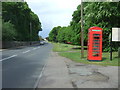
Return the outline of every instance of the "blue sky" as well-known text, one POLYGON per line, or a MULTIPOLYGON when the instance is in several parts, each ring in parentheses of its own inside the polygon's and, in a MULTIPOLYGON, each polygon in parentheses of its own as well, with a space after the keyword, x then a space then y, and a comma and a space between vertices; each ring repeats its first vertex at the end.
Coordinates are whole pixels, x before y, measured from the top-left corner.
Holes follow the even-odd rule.
POLYGON ((48 36, 49 32, 51 31, 53 27, 60 26, 65 26, 69 25, 70 21, 71 21, 73 12, 75 11, 77 7, 81 2, 81 0, 25 0, 28 4, 32 11, 37 14, 39 18, 41 23, 42 23, 42 27, 43 31, 41 31, 40 35, 44 38, 48 36))

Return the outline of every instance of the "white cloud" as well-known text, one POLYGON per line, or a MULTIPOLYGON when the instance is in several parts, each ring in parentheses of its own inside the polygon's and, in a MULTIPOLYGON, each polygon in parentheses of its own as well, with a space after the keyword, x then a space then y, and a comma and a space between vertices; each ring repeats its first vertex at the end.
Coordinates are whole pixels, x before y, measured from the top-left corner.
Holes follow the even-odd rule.
POLYGON ((43 30, 41 34, 42 34, 43 37, 47 36, 49 32, 53 27, 58 26, 65 26, 69 25, 70 20, 71 22, 73 11, 75 11, 77 7, 81 2, 81 0, 26 0, 28 4, 32 11, 36 13, 39 17, 40 21, 41 21, 43 30))

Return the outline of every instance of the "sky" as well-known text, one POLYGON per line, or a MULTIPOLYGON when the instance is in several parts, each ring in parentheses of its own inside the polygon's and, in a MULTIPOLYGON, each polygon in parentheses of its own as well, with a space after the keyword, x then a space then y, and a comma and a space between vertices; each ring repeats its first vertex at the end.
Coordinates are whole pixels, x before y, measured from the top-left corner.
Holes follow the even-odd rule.
POLYGON ((33 12, 38 15, 40 21, 42 26, 42 32, 41 30, 40 34, 43 38, 47 37, 49 33, 54 27, 61 26, 68 26, 70 22, 72 19, 72 15, 75 10, 76 10, 78 5, 81 4, 81 0, 24 0, 26 1, 33 12))

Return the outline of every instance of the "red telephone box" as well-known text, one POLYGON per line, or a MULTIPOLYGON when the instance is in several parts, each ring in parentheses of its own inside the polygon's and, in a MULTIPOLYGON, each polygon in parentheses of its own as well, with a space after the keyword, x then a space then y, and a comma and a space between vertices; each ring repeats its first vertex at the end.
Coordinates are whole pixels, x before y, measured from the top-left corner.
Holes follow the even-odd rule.
POLYGON ((102 28, 98 27, 91 27, 90 29, 89 27, 88 34, 88 54, 87 59, 91 61, 101 61, 102 59, 102 28))

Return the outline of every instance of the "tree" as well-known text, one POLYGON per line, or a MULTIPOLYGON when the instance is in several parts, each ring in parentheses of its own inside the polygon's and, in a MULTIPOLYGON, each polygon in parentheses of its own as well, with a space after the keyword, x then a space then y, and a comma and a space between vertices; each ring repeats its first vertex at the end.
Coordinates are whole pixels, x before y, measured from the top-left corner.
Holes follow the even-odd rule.
POLYGON ((57 38, 58 32, 61 27, 62 26, 57 26, 59 27, 54 27, 49 34, 49 40, 52 41, 57 42, 58 41, 57 38))
MULTIPOLYGON (((84 18, 84 39, 85 45, 87 45, 88 31, 89 28, 93 26, 97 26, 103 28, 103 49, 104 51, 108 51, 110 50, 109 47, 110 47, 109 44, 109 36, 111 32, 112 27, 120 27, 120 2, 84 2, 83 4, 84 10, 83 14, 84 18)), ((79 45, 80 43, 80 34, 81 30, 80 26, 81 15, 80 9, 81 7, 82 6, 78 5, 77 10, 73 12, 72 17, 73 15, 72 21, 71 21, 69 26, 65 27, 62 27, 59 31, 57 35, 57 40, 60 42, 69 41, 73 43, 71 44, 79 45)), ((119 45, 120 45, 120 42, 113 42, 113 50, 117 50, 119 45)), ((55 36, 56 38, 56 33, 55 36)))
MULTIPOLYGON (((119 22, 120 24, 120 21, 118 21, 120 17, 120 9, 119 11, 120 6, 120 2, 95 2, 93 3, 92 1, 91 3, 87 3, 84 9, 84 15, 85 13, 84 20, 85 18, 85 23, 84 28, 86 36, 87 34, 87 29, 92 26, 98 26, 102 28, 103 28, 103 50, 105 51, 109 51, 109 46, 110 48, 109 44, 108 39, 109 41, 109 36, 111 32, 112 27, 120 27, 119 22)), ((117 50, 118 44, 120 45, 120 43, 114 43, 113 46, 113 50, 117 50)))
POLYGON ((3 23, 2 30, 2 37, 4 40, 5 41, 12 41, 16 39, 16 33, 13 23, 12 25, 9 20, 9 22, 4 22, 3 20, 2 25, 3 23))
MULTIPOLYGON (((9 20, 11 24, 13 24, 17 34, 16 39, 16 40, 23 41, 29 41, 31 37, 32 39, 33 40, 38 40, 38 36, 37 34, 39 30, 42 30, 41 25, 41 24, 37 15, 33 12, 31 10, 28 6, 29 5, 25 2, 4 2, 3 1, 2 6, 3 4, 2 11, 4 22, 9 22, 9 20), (32 36, 30 36, 30 23, 32 23, 31 28, 32 26, 32 36)), ((3 39, 4 41, 4 38, 3 39)))

